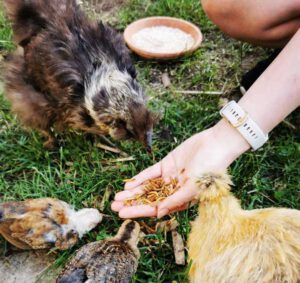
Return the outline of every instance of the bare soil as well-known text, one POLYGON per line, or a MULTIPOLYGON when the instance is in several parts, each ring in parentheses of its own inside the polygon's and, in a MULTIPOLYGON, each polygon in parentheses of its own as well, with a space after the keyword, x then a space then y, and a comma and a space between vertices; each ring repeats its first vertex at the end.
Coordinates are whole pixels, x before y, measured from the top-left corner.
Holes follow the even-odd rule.
POLYGON ((91 17, 101 21, 113 23, 116 22, 116 15, 120 8, 126 1, 127 0, 82 0, 83 7, 84 7, 87 12, 91 17))
POLYGON ((44 273, 48 267, 52 265, 55 260, 53 256, 47 254, 47 252, 41 251, 28 251, 24 252, 15 252, 9 256, 0 256, 0 282, 5 283, 34 283, 36 282, 51 283, 55 282, 55 275, 47 274, 47 277, 44 273))
POLYGON ((110 12, 121 5, 126 1, 124 0, 86 0, 82 2, 86 2, 89 5, 95 9, 95 11, 100 13, 103 12, 110 12))

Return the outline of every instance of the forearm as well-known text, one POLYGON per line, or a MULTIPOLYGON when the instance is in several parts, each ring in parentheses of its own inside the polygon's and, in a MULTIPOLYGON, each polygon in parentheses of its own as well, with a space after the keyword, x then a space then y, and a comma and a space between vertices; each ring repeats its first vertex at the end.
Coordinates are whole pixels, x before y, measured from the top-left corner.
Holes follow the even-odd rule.
MULTIPOLYGON (((119 216, 123 218, 148 217, 156 216, 160 218, 172 212, 179 211, 188 207, 189 202, 193 201, 199 194, 199 190, 197 182, 202 173, 224 170, 236 159, 242 154, 250 148, 250 146, 240 133, 223 118, 215 126, 192 137, 185 141, 170 153, 162 160, 134 177, 134 180, 126 185, 126 190, 117 194, 111 209, 119 212, 119 216), (172 195, 157 204, 157 207, 148 205, 140 205, 128 207, 124 205, 124 200, 143 193, 143 188, 142 184, 148 180, 160 177, 167 179, 178 177, 180 188, 172 195)), ((284 51, 247 93, 239 103, 240 105, 265 132, 268 133, 299 105, 300 97, 300 71, 296 70, 300 63, 300 34, 298 32, 284 51)))
MULTIPOLYGON (((238 103, 251 117, 260 127, 267 134, 282 121, 287 116, 300 105, 300 31, 298 31, 278 57, 263 74, 238 103)), ((227 150, 227 161, 228 165, 251 147, 245 140, 228 122, 223 119, 215 126, 215 137, 222 142, 222 146, 227 150)))
POLYGON ((281 122, 288 115, 299 106, 300 102, 300 30, 299 30, 276 59, 249 90, 243 98, 239 101, 239 105, 249 113, 252 118, 261 128, 265 133, 269 132, 281 122))

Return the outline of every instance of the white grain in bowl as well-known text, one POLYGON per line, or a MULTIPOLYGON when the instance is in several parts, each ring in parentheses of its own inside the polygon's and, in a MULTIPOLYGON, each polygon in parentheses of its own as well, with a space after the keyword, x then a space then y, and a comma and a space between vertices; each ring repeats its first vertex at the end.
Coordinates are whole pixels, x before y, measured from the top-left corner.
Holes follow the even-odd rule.
POLYGON ((148 52, 158 53, 182 52, 189 49, 194 45, 194 41, 193 37, 189 34, 177 28, 173 28, 165 26, 153 26, 155 27, 146 28, 142 29, 134 34, 133 33, 132 39, 133 43, 138 47, 148 52))

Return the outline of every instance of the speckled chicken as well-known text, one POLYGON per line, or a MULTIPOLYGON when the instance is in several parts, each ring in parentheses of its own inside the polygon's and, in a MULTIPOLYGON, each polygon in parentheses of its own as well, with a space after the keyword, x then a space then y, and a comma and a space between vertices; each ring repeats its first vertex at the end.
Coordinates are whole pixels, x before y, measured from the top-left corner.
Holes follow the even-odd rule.
POLYGON ((57 280, 56 283, 82 283, 86 282, 93 283, 129 283, 137 268, 140 255, 137 246, 140 228, 139 224, 134 221, 128 220, 123 223, 116 236, 110 239, 91 243, 88 244, 79 249, 75 256, 67 265, 57 280))
POLYGON ((12 110, 26 127, 37 130, 46 138, 44 146, 51 149, 56 143, 54 132, 62 132, 68 129, 80 130, 90 134, 101 135, 109 135, 115 139, 120 139, 133 137, 140 141, 145 147, 150 148, 155 115, 146 108, 146 98, 136 78, 136 71, 124 42, 122 36, 109 26, 89 20, 85 15, 75 0, 4 0, 8 17, 13 24, 15 40, 22 52, 17 52, 8 58, 6 66, 6 78, 5 93, 12 106, 12 110))
POLYGON ((0 234, 8 241, 15 246, 21 249, 45 249, 54 247, 63 250, 70 248, 86 233, 94 228, 102 221, 102 216, 97 209, 82 209, 76 212, 73 207, 62 201, 50 198, 41 198, 39 199, 34 199, 18 202, 9 202, 0 204, 0 234))
POLYGON ((195 283, 295 283, 300 282, 300 210, 277 208, 256 209, 247 211, 242 209, 240 203, 230 192, 231 179, 225 174, 208 174, 199 179, 199 215, 192 225, 192 230, 188 240, 189 256, 191 263, 191 268, 189 274, 190 282, 195 283))

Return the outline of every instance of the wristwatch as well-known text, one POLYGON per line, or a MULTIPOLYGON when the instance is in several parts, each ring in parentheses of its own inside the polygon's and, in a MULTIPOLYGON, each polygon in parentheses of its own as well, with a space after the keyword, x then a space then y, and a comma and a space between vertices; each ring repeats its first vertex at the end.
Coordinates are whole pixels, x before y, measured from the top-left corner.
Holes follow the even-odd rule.
POLYGON ((239 131, 239 132, 251 146, 255 150, 261 147, 268 139, 268 135, 264 133, 254 120, 234 101, 231 101, 223 107, 220 112, 220 115, 226 119, 231 125, 239 131))

